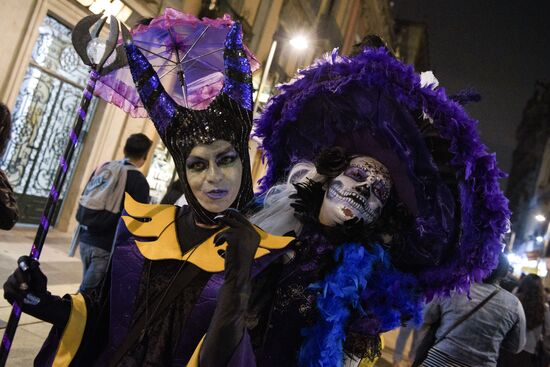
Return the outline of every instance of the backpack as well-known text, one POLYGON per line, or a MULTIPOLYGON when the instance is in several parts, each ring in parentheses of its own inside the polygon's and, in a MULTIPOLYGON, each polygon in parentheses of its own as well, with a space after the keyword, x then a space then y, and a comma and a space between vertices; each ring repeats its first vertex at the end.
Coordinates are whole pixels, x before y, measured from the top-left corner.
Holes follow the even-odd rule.
POLYGON ((86 226, 89 231, 93 232, 114 231, 121 213, 120 210, 125 190, 128 170, 138 170, 134 165, 126 165, 124 160, 120 161, 111 161, 104 164, 95 171, 86 186, 80 198, 79 205, 76 218, 81 225, 86 226))

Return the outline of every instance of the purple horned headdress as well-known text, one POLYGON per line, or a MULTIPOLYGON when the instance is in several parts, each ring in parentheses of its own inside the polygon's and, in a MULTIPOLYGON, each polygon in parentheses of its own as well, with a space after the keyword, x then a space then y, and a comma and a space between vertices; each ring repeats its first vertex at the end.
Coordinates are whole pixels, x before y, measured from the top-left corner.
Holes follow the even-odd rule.
POLYGON ((164 89, 159 78, 148 60, 133 43, 128 30, 123 29, 126 51, 131 72, 141 99, 162 140, 173 157, 178 174, 183 182, 185 195, 194 212, 203 223, 213 223, 213 217, 218 214, 208 212, 198 203, 187 182, 185 170, 185 161, 193 147, 199 144, 209 144, 217 140, 225 140, 231 143, 239 154, 243 167, 243 175, 239 193, 231 207, 242 210, 253 197, 248 148, 248 141, 252 123, 252 82, 250 65, 243 48, 241 26, 237 22, 232 25, 225 42, 224 58, 225 72, 224 85, 220 94, 203 110, 193 110, 177 104, 164 89))
POLYGON ((505 175, 496 166, 495 156, 487 152, 475 128, 476 123, 457 102, 449 99, 442 88, 421 85, 420 76, 409 66, 399 61, 382 48, 366 48, 359 54, 351 58, 338 56, 336 51, 298 74, 294 80, 280 87, 281 93, 273 98, 257 123, 254 134, 262 139, 262 148, 268 163, 267 175, 261 180, 261 188, 265 190, 282 180, 294 164, 302 160, 313 161, 323 149, 334 146, 344 147, 348 153, 372 156, 388 168, 395 186, 395 196, 405 207, 411 219, 410 224, 399 233, 399 243, 392 243, 390 249, 392 261, 400 270, 415 274, 426 298, 447 293, 453 289, 467 290, 471 281, 479 281, 495 267, 502 248, 501 237, 508 230, 509 214, 507 201, 500 190, 498 180, 505 175))

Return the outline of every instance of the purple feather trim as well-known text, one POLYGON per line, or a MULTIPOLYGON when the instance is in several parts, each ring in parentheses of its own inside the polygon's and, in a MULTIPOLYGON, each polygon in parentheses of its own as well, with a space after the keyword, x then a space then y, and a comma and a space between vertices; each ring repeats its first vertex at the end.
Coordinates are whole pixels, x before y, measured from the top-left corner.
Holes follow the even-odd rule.
POLYGON ((402 273, 394 269, 381 246, 375 244, 370 252, 360 244, 344 244, 335 249, 334 258, 340 264, 317 283, 310 285, 310 288, 317 290, 316 306, 319 318, 315 324, 302 330, 304 339, 299 354, 300 366, 343 366, 343 345, 348 330, 367 336, 374 336, 397 327, 411 318, 415 325, 420 324, 422 316, 422 299, 417 295, 416 282, 413 276, 402 273), (391 292, 392 298, 386 295, 391 292))
MULTIPOLYGON (((335 52, 307 69, 300 71, 296 79, 280 87, 282 93, 274 97, 256 124, 255 135, 263 139, 262 148, 268 163, 268 171, 261 181, 261 188, 265 190, 283 179, 293 164, 304 159, 311 160, 322 148, 332 146, 337 138, 361 129, 371 120, 375 119, 377 111, 365 99, 358 103, 350 97, 348 104, 353 104, 361 118, 347 119, 339 116, 342 99, 330 106, 334 98, 342 95, 351 96, 359 87, 366 95, 370 90, 381 91, 399 106, 411 111, 422 111, 431 118, 438 133, 450 142, 451 166, 455 171, 459 189, 461 221, 459 242, 446 250, 443 260, 439 265, 424 268, 417 276, 425 295, 429 299, 436 295, 447 294, 454 289, 468 291, 470 282, 482 280, 495 267, 502 248, 501 237, 509 228, 509 212, 506 199, 500 189, 498 180, 505 175, 497 168, 495 156, 487 151, 476 130, 476 121, 470 118, 460 104, 447 97, 443 88, 421 87, 419 75, 415 73, 412 67, 395 59, 383 49, 365 49, 362 53, 352 58, 339 57, 335 52), (327 106, 325 110, 330 114, 316 126, 301 126, 298 117, 304 110, 317 108, 321 103, 327 106)), ((431 227, 427 226, 422 229, 427 232, 419 235, 419 242, 423 237, 430 238, 431 227)), ((419 223, 430 223, 430 218, 423 217, 419 223)))
POLYGON ((457 102, 463 106, 469 103, 474 102, 480 102, 481 100, 481 96, 479 93, 472 89, 465 89, 467 90, 463 90, 456 94, 452 95, 449 96, 449 98, 457 102))

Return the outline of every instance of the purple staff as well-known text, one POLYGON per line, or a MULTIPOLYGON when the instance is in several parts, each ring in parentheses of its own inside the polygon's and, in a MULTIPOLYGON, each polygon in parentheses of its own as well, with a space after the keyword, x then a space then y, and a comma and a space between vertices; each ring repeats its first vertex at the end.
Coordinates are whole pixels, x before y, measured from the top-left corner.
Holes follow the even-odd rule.
MULTIPOLYGON (((122 47, 116 47, 119 32, 117 19, 112 16, 110 18, 110 29, 108 38, 105 43, 105 49, 98 62, 91 61, 87 51, 88 47, 96 47, 100 44, 90 44, 92 39, 96 40, 105 23, 107 18, 101 19, 102 15, 92 15, 84 18, 76 25, 72 34, 72 42, 78 54, 86 65, 91 66, 90 76, 83 94, 78 112, 63 155, 61 158, 51 190, 41 218, 39 226, 29 255, 35 259, 39 259, 52 220, 55 212, 68 169, 72 161, 74 151, 79 141, 81 132, 94 91, 96 82, 100 76, 104 75, 111 71, 124 65, 127 61, 122 47), (111 63, 104 67, 106 61, 116 49, 116 59, 111 63), (89 30, 96 24, 91 32, 89 30)), ((0 366, 5 366, 21 314, 21 310, 18 304, 14 303, 0 346, 0 366)))

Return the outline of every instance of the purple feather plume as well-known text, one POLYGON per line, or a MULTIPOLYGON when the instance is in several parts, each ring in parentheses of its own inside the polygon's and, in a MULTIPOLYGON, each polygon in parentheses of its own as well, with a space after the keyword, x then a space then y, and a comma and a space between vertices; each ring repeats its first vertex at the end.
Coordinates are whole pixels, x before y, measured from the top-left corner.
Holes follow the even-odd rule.
MULTIPOLYGON (((267 172, 261 181, 261 188, 265 190, 284 179, 292 165, 301 160, 313 160, 322 149, 353 139, 368 129, 372 140, 362 142, 371 148, 379 142, 389 142, 381 148, 390 149, 388 162, 393 160, 395 174, 404 176, 399 195, 416 218, 415 232, 407 241, 415 241, 418 246, 441 246, 443 256, 439 264, 426 266, 416 273, 420 285, 426 298, 448 293, 453 289, 467 291, 471 282, 480 281, 495 268, 502 248, 501 239, 509 227, 509 212, 506 199, 500 189, 498 180, 505 174, 497 168, 495 156, 487 151, 476 130, 476 121, 469 117, 461 105, 447 96, 443 88, 421 87, 419 76, 412 67, 399 61, 381 49, 367 49, 353 58, 341 57, 335 52, 299 73, 291 82, 280 86, 281 94, 273 97, 260 119, 256 122, 255 135, 262 139, 262 149, 269 165, 267 172), (411 131, 410 137, 393 131, 393 117, 401 117, 407 114, 417 116, 424 114, 429 116, 437 133, 449 142, 450 168, 454 171, 458 189, 459 202, 456 215, 445 216, 443 210, 430 195, 438 195, 444 187, 438 180, 438 174, 433 162, 423 163, 427 153, 416 147, 417 132, 411 131), (449 223, 445 220, 459 217, 458 223, 449 223), (385 110, 380 109, 384 102, 385 110)), ((413 126, 403 123, 402 128, 413 126)))

